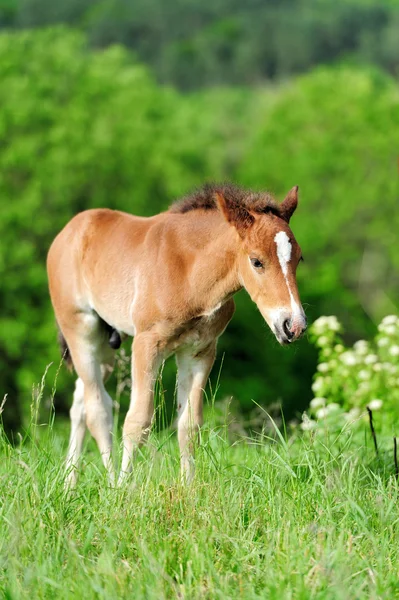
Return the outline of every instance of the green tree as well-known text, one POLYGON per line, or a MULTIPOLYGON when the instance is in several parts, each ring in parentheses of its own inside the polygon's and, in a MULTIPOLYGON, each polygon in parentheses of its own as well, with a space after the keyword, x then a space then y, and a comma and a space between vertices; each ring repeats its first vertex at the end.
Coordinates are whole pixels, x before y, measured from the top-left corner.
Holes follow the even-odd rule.
POLYGON ((100 0, 65 0, 59 3, 52 0, 1 0, 0 5, 0 26, 23 28, 42 27, 62 22, 82 29, 87 33, 92 46, 102 48, 118 42, 134 50, 142 61, 151 66, 158 80, 172 83, 184 89, 195 89, 201 86, 225 84, 253 84, 261 81, 279 79, 305 71, 320 63, 327 64, 345 57, 357 62, 377 64, 392 73, 398 73, 398 40, 399 0, 278 0, 248 0, 244 3, 237 0, 216 0, 210 3, 199 0, 100 0))
MULTIPOLYGON (((397 84, 379 72, 340 67, 332 69, 320 69, 282 88, 273 105, 264 111, 246 157, 241 166, 239 178, 244 185, 259 187, 266 185, 279 196, 291 185, 300 184, 300 205, 292 221, 293 230, 302 248, 306 262, 297 270, 301 295, 311 319, 322 314, 338 314, 348 332, 349 341, 375 331, 375 325, 385 313, 398 311, 399 255, 397 248, 397 233, 399 226, 398 199, 399 97, 397 84)), ((310 348, 304 347, 293 359, 306 370, 310 360, 310 348)))
MULTIPOLYGON (((257 189, 267 188, 281 199, 292 185, 300 185, 300 203, 292 221, 292 228, 302 248, 305 261, 298 269, 298 282, 302 300, 310 322, 322 314, 337 314, 345 326, 348 342, 375 333, 375 325, 384 315, 398 310, 399 270, 399 254, 397 250, 397 232, 399 228, 398 200, 399 92, 396 82, 375 70, 344 67, 322 68, 283 86, 263 104, 259 101, 256 107, 256 123, 251 123, 252 138, 246 142, 247 150, 237 172, 237 178, 243 185, 257 189)), ((266 406, 276 400, 283 401, 287 416, 303 409, 311 397, 310 380, 315 368, 314 350, 304 341, 288 349, 279 348, 245 294, 239 294, 237 315, 221 340, 220 347, 226 351, 221 388, 222 394, 235 394, 249 410, 252 398, 266 406), (240 371, 234 370, 234 364, 240 364, 240 371)))
MULTIPOLYGON (((9 394, 5 418, 11 425, 18 403, 26 407, 30 403, 32 384, 38 381, 46 366, 56 358, 54 321, 48 295, 45 268, 46 252, 54 236, 75 213, 86 208, 106 206, 146 215, 160 211, 172 200, 211 175, 221 178, 223 157, 218 133, 204 126, 199 114, 186 103, 180 107, 178 95, 173 90, 157 86, 144 67, 135 63, 124 49, 114 47, 102 52, 89 52, 83 35, 70 31, 59 29, 0 35, 0 160, 2 166, 0 180, 0 267, 2 283, 0 326, 1 389, 9 394)), ((50 371, 49 378, 55 377, 55 364, 50 371)), ((58 389, 64 389, 61 376, 58 389)))
MULTIPOLYGON (((46 252, 54 236, 77 211, 96 206, 106 206, 148 216, 166 208, 171 201, 207 180, 234 179, 249 187, 270 189, 279 199, 296 183, 301 187, 300 207, 291 224, 306 257, 298 272, 300 292, 311 320, 322 313, 337 313, 351 338, 371 332, 375 320, 396 307, 399 256, 396 250, 398 184, 397 163, 399 112, 397 83, 379 72, 345 67, 318 70, 291 83, 268 90, 212 89, 185 95, 156 84, 147 71, 123 49, 114 46, 104 51, 88 50, 85 36, 63 28, 0 35, 0 218, 0 267, 2 286, 0 321, 0 389, 8 394, 6 421, 17 421, 19 406, 25 410, 30 403, 32 384, 38 382, 47 365, 53 361, 48 377, 50 388, 57 369, 58 353, 53 315, 48 295, 45 267, 46 252)), ((224 353, 220 395, 234 395, 246 411, 254 407, 253 400, 264 405, 282 400, 288 415, 305 407, 311 395, 310 385, 317 354, 304 340, 288 350, 279 347, 245 292, 238 294, 236 315, 219 343, 219 361, 213 376, 214 383, 224 353)), ((57 405, 66 410, 71 384, 62 370, 58 384, 57 405)), ((167 367, 166 387, 172 395, 172 366, 167 367)))

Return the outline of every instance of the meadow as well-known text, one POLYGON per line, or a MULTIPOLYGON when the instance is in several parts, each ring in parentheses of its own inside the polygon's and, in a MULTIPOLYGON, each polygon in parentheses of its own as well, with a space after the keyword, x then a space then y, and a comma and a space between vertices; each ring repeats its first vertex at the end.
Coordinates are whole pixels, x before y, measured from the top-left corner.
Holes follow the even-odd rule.
MULTIPOLYGON (((46 423, 40 417, 44 386, 42 380, 32 400, 30 424, 14 448, 1 436, 0 589, 3 597, 11 600, 56 598, 115 599, 207 598, 336 599, 364 599, 399 597, 399 516, 397 508, 399 485, 395 469, 392 436, 393 421, 389 411, 374 403, 373 418, 380 452, 376 454, 364 403, 357 411, 342 403, 334 410, 332 399, 315 398, 309 414, 295 422, 278 427, 265 411, 262 432, 237 435, 237 418, 229 412, 229 403, 214 402, 218 391, 208 395, 204 427, 196 457, 197 473, 193 484, 188 487, 180 483, 178 447, 173 427, 151 434, 149 444, 139 453, 130 479, 122 488, 110 489, 94 443, 88 439, 77 489, 65 493, 63 465, 67 439, 66 423, 49 410, 46 423)), ((365 354, 357 350, 357 370, 361 373, 365 354)), ((330 319, 330 341, 337 332, 336 321, 330 319)), ((162 392, 160 387, 157 420, 162 419, 162 392)), ((115 450, 118 457, 119 433, 115 426, 115 450)), ((320 321, 313 326, 313 336, 320 328, 320 321)), ((322 339, 324 359, 327 341, 322 339)))
MULTIPOLYGON (((399 599, 398 472, 394 451, 399 401, 399 320, 397 314, 399 258, 396 235, 399 227, 397 154, 399 118, 397 73, 399 1, 251 2, 233 9, 231 0, 212 3, 155 0, 151 3, 108 0, 65 1, 59 11, 49 0, 13 0, 0 6, 0 270, 1 278, 0 343, 0 389, 6 396, 0 410, 0 599, 244 599, 399 599), (196 457, 197 474, 189 488, 180 483, 178 447, 171 414, 175 372, 173 360, 164 366, 164 388, 159 385, 155 427, 148 444, 138 455, 130 480, 121 488, 110 489, 94 442, 88 437, 77 489, 67 494, 63 485, 73 379, 59 363, 54 316, 49 298, 45 265, 47 251, 56 234, 74 214, 89 208, 107 207, 145 216, 154 215, 207 181, 230 181, 252 189, 269 189, 279 200, 295 185, 300 185, 300 205, 292 227, 306 260, 298 270, 299 291, 311 326, 307 336, 291 348, 280 348, 246 293, 236 294, 237 313, 219 343, 218 359, 207 394, 205 423, 196 457), (367 409, 371 410, 378 447, 376 451, 367 409)), ((120 462, 120 428, 129 397, 128 350, 122 349, 116 378, 109 383, 116 410, 114 433, 115 461, 120 462)))

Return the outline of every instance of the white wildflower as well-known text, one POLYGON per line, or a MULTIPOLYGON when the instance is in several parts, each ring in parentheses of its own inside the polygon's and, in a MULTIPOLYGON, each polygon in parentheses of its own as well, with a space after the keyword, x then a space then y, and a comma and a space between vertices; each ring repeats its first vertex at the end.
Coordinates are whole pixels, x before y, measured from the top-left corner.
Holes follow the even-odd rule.
POLYGON ((331 316, 327 317, 327 326, 331 331, 338 332, 341 328, 340 324, 336 316, 331 316))
POLYGON ((395 325, 387 325, 381 326, 381 324, 378 328, 380 331, 388 335, 393 335, 396 333, 397 329, 395 325))
POLYGON ((346 421, 352 421, 359 417, 361 411, 360 410, 358 407, 355 407, 351 409, 350 408, 349 412, 344 414, 344 417, 346 421))
POLYGON ((378 362, 378 356, 374 354, 370 354, 366 356, 364 360, 365 364, 373 364, 377 362, 378 362))
POLYGON ((399 346, 397 345, 393 345, 389 350, 389 354, 392 356, 399 356, 399 346))
POLYGON ((359 407, 353 407, 349 412, 348 414, 355 418, 360 415, 361 411, 359 407))
POLYGON ((325 316, 320 316, 320 317, 316 319, 313 323, 312 327, 323 327, 326 325, 327 319, 325 316))
POLYGON ((375 363, 373 366, 373 371, 378 372, 380 372, 382 369, 382 364, 380 363, 375 363))
POLYGON ((325 406, 324 408, 320 408, 316 413, 316 415, 317 419, 321 419, 325 418, 328 414, 329 411, 328 410, 325 406))
POLYGON ((358 375, 359 379, 363 380, 367 380, 370 379, 371 375, 372 374, 368 371, 364 369, 360 371, 359 371, 358 375))
POLYGON ((312 399, 310 403, 310 407, 314 409, 319 408, 325 406, 326 402, 326 399, 322 397, 316 397, 312 399))
POLYGON ((370 383, 367 381, 361 381, 358 387, 358 389, 357 391, 361 394, 369 391, 370 389, 370 383))
POLYGON ((330 369, 335 369, 338 365, 338 364, 337 360, 334 359, 329 361, 328 365, 330 369))
POLYGON ((323 331, 328 330, 332 331, 337 332, 341 329, 341 325, 335 316, 321 316, 313 323, 312 327, 314 332, 321 334, 323 331))
POLYGON ((377 345, 380 347, 384 347, 388 345, 389 345, 390 341, 389 338, 385 337, 381 337, 377 342, 377 345))
POLYGON ((317 342, 320 347, 327 346, 329 343, 329 339, 325 336, 321 336, 317 341, 317 342))
POLYGON ((382 363, 382 366, 385 371, 390 374, 395 374, 399 371, 398 370, 397 366, 389 362, 386 362, 382 363))
POLYGON ((300 426, 302 430, 307 431, 315 429, 317 425, 316 421, 312 420, 308 416, 305 411, 302 416, 303 421, 300 425, 300 426))
POLYGON ((331 403, 326 406, 328 413, 330 413, 335 412, 341 408, 339 404, 332 402, 334 403, 331 403))
POLYGON ((358 340, 354 345, 353 347, 356 353, 360 355, 364 355, 367 354, 369 346, 367 341, 363 340, 358 340))
POLYGON ((325 363, 321 363, 317 366, 317 370, 322 373, 324 373, 328 372, 329 368, 329 366, 328 364, 324 362, 325 363))
POLYGON ((338 353, 340 353, 344 351, 344 346, 341 344, 337 344, 336 346, 335 344, 334 350, 338 353))
POLYGON ((321 390, 324 386, 324 382, 323 378, 319 377, 313 383, 311 387, 312 387, 312 391, 316 393, 317 392, 321 390))
POLYGON ((324 348, 323 351, 324 356, 327 357, 331 356, 332 353, 332 349, 330 348, 324 348))
POLYGON ((371 410, 378 410, 382 407, 383 403, 384 402, 380 399, 373 399, 373 400, 369 402, 368 407, 371 410))
POLYGON ((320 317, 314 321, 311 327, 313 331, 316 335, 321 335, 324 331, 326 327, 326 317, 322 316, 323 317, 320 317))
POLYGON ((342 354, 341 353, 340 359, 344 364, 348 366, 352 366, 357 364, 357 359, 353 352, 349 351, 347 351, 342 354))
POLYGON ((381 324, 386 325, 390 325, 397 324, 399 320, 397 316, 395 315, 388 315, 382 319, 381 324))
POLYGON ((308 421, 304 422, 302 422, 300 426, 302 430, 309 431, 309 430, 313 430, 315 429, 317 425, 316 421, 312 420, 309 419, 308 421))

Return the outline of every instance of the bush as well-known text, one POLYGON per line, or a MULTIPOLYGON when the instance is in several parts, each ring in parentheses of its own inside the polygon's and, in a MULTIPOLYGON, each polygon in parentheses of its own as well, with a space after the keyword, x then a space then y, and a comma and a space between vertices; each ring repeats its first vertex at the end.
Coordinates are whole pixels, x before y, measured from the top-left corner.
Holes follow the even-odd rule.
POLYGON ((345 422, 354 425, 358 424, 362 415, 366 416, 366 408, 376 411, 382 410, 392 426, 397 420, 397 409, 399 402, 399 318, 395 315, 390 315, 383 318, 379 326, 376 336, 369 341, 359 339, 350 347, 345 346, 342 340, 342 326, 335 316, 321 317, 314 322, 311 328, 311 339, 319 350, 319 361, 312 388, 316 396, 310 401, 309 416, 305 413, 301 427, 305 430, 324 430, 325 426, 332 430, 342 428, 345 422))

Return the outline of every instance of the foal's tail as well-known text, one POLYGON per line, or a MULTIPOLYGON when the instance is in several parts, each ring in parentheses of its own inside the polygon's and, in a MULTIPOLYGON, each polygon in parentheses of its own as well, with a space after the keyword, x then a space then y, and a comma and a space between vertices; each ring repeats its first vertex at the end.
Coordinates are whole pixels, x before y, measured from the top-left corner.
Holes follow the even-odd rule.
POLYGON ((69 348, 60 328, 57 323, 58 333, 58 341, 60 346, 61 352, 62 357, 68 369, 68 370, 72 371, 73 369, 73 364, 72 359, 69 348))

